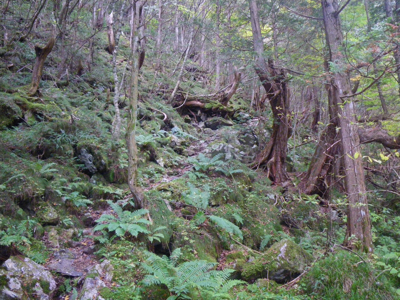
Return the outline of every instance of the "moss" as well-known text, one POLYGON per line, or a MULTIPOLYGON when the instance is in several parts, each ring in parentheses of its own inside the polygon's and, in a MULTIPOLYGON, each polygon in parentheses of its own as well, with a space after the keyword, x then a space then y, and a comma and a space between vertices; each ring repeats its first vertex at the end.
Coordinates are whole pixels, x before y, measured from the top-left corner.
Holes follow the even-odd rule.
POLYGON ((307 274, 301 279, 300 284, 304 293, 322 299, 330 299, 335 300, 346 299, 353 300, 370 299, 383 300, 398 299, 398 295, 394 296, 391 291, 387 281, 386 282, 385 274, 379 273, 379 283, 375 276, 374 271, 370 264, 364 262, 356 255, 346 251, 340 251, 330 255, 324 259, 315 263, 307 274))
POLYGON ((171 224, 175 216, 168 208, 166 204, 163 200, 160 194, 155 191, 152 191, 146 194, 149 200, 148 210, 153 221, 153 224, 150 229, 153 230, 160 226, 165 226, 166 228, 160 231, 156 232, 161 233, 165 236, 160 240, 167 245, 170 240, 173 233, 173 229, 171 224))
POLYGON ((243 269, 242 275, 245 280, 254 280, 258 278, 264 278, 262 277, 273 279, 279 282, 299 275, 306 267, 306 266, 312 262, 312 256, 309 254, 299 246, 290 240, 283 240, 270 247, 264 255, 245 265, 243 269), (283 274, 284 278, 280 278, 283 274))
POLYGON ((43 291, 45 294, 49 294, 51 292, 50 288, 50 284, 49 282, 44 280, 40 280, 40 286, 42 287, 43 291))
POLYGON ((15 123, 18 119, 22 117, 22 111, 14 101, 12 95, 5 93, 0 93, 0 130, 15 123))
POLYGON ((2 290, 2 288, 8 285, 9 280, 6 275, 0 275, 0 290, 2 290))
POLYGON ((158 285, 153 285, 149 286, 146 286, 142 287, 142 291, 141 296, 145 299, 159 300, 163 300, 167 299, 170 295, 170 293, 167 287, 166 286, 158 285))
POLYGON ((171 250, 178 248, 181 248, 182 252, 182 261, 190 261, 198 259, 205 260, 211 262, 216 262, 219 256, 222 251, 222 245, 215 232, 211 230, 206 231, 205 229, 197 230, 199 229, 194 229, 189 226, 187 221, 181 219, 177 219, 175 224, 172 248, 171 250))

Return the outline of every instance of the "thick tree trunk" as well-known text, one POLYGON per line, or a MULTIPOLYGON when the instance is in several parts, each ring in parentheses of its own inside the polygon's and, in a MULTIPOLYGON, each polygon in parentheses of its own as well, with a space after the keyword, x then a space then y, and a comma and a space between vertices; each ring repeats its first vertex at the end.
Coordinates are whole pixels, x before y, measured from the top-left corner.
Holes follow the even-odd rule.
MULTIPOLYGON (((330 95, 332 103, 337 110, 338 121, 340 130, 342 152, 346 191, 349 204, 348 211, 348 217, 347 236, 349 246, 355 246, 357 241, 362 243, 361 249, 367 252, 372 252, 372 246, 371 223, 369 213, 365 181, 359 137, 354 105, 351 98, 341 98, 352 93, 349 78, 347 74, 331 71, 330 81, 331 89, 330 95)), ((333 64, 343 63, 343 55, 340 50, 343 46, 343 39, 339 15, 339 6, 337 0, 321 0, 322 6, 327 44, 329 51, 329 61, 333 64)))
POLYGON ((40 82, 42 75, 44 63, 47 57, 52 50, 55 43, 55 38, 51 37, 48 42, 46 46, 43 48, 37 45, 35 47, 36 58, 35 63, 32 74, 32 80, 30 88, 28 92, 29 95, 33 96, 37 91, 39 87, 40 82))
POLYGON ((287 142, 288 142, 290 125, 289 102, 289 91, 286 80, 286 75, 284 70, 275 67, 271 58, 267 63, 263 55, 264 49, 263 41, 259 22, 257 5, 255 0, 249 0, 253 38, 254 49, 257 55, 257 60, 255 66, 256 72, 265 90, 272 109, 274 121, 272 134, 270 140, 262 151, 257 156, 253 164, 256 168, 264 164, 267 168, 269 177, 275 184, 280 184, 290 180, 286 170, 287 142))

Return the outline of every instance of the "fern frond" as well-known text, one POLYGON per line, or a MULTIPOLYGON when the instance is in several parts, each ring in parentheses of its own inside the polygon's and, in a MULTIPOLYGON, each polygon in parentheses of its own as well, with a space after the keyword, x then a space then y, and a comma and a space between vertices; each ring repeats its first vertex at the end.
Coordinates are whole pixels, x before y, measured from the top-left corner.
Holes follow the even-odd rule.
POLYGON ((209 216, 209 219, 214 222, 217 226, 231 234, 238 236, 242 241, 243 239, 243 235, 241 231, 238 226, 227 220, 227 219, 216 216, 209 216))

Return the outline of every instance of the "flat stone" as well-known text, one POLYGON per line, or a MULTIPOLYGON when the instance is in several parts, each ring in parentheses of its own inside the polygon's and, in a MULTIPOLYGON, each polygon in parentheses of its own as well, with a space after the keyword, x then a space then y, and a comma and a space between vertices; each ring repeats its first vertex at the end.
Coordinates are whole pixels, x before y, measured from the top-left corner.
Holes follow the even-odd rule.
POLYGON ((49 269, 58 273, 65 276, 76 277, 80 277, 84 274, 83 273, 76 270, 74 266, 75 259, 62 258, 49 264, 48 267, 49 269))

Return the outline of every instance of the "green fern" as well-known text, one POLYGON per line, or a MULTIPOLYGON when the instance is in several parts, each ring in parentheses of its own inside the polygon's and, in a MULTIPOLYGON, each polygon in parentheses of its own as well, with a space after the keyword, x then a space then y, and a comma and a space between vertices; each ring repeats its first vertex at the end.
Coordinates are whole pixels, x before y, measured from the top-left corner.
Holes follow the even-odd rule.
POLYGON ((227 164, 224 161, 220 160, 224 154, 222 153, 218 154, 215 156, 211 158, 206 157, 203 153, 200 153, 195 159, 193 158, 189 159, 189 162, 193 164, 193 168, 197 171, 207 173, 209 170, 214 169, 217 167, 221 167, 221 169, 224 164, 227 164))
MULTIPOLYGON (((120 201, 114 203, 108 199, 107 202, 118 216, 116 217, 112 215, 104 214, 96 221, 98 224, 94 229, 94 231, 99 231, 106 230, 109 232, 115 232, 116 236, 122 237, 129 233, 131 236, 136 237, 141 233, 150 233, 144 225, 148 225, 151 223, 146 219, 142 218, 142 216, 147 214, 148 210, 144 209, 140 209, 133 212, 128 211, 124 211, 120 205, 119 206, 120 201)), ((133 206, 135 205, 130 202, 127 202, 133 206)))
POLYGON ((182 253, 180 247, 172 252, 170 258, 165 256, 159 257, 153 253, 147 252, 147 257, 146 262, 142 264, 143 269, 148 273, 143 280, 143 285, 165 285, 168 289, 171 295, 167 300, 182 299, 192 299, 191 295, 194 293, 204 295, 204 299, 231 299, 228 293, 230 289, 239 284, 245 283, 237 280, 229 280, 233 270, 226 269, 221 271, 213 269, 218 264, 200 260, 185 262, 178 265, 177 262, 182 253))
POLYGON ((241 239, 239 240, 243 240, 243 235, 239 227, 234 224, 226 219, 216 216, 209 216, 208 218, 213 222, 219 227, 224 230, 230 234, 238 236, 241 239))
POLYGON ((185 193, 183 194, 183 198, 186 203, 195 207, 200 210, 206 210, 208 206, 210 197, 210 187, 207 185, 204 186, 203 191, 202 191, 189 182, 188 185, 190 190, 189 193, 185 193))

